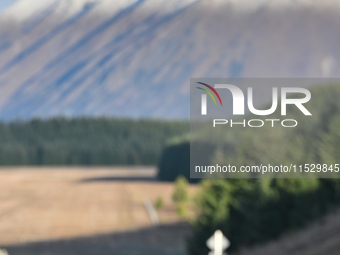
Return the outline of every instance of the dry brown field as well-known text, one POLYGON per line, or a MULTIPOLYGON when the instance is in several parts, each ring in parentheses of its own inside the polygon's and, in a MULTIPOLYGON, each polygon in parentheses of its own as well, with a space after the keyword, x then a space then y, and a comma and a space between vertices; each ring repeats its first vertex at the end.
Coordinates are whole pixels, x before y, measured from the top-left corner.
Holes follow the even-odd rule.
MULTIPOLYGON (((121 167, 111 168, 87 168, 83 167, 69 168, 26 168, 0 168, 0 246, 8 250, 10 255, 90 255, 95 254, 110 255, 186 255, 185 246, 185 239, 191 232, 190 224, 180 221, 176 214, 174 205, 170 199, 174 188, 172 183, 159 182, 155 179, 156 169, 151 167, 125 168, 121 167), (165 207, 158 212, 162 224, 158 226, 153 226, 144 206, 144 199, 150 199, 153 203, 159 195, 165 202, 165 207)), ((287 234, 279 239, 260 246, 241 249, 236 255, 340 255, 340 211, 329 215, 312 224, 305 229, 292 234, 287 234)), ((191 185, 190 190, 193 195, 196 187, 191 185)))
MULTIPOLYGON (((179 222, 171 197, 174 188, 172 183, 159 182, 155 180, 156 169, 152 167, 143 167, 87 168, 83 167, 59 168, 53 167, 47 168, 26 167, 22 168, 0 168, 0 246, 14 245, 52 240, 67 239, 136 230, 151 227, 152 224, 144 206, 145 199, 149 199, 153 202, 159 197, 163 198, 165 205, 159 212, 159 217, 162 224, 169 224, 179 222)), ((192 192, 196 187, 190 187, 192 192)))

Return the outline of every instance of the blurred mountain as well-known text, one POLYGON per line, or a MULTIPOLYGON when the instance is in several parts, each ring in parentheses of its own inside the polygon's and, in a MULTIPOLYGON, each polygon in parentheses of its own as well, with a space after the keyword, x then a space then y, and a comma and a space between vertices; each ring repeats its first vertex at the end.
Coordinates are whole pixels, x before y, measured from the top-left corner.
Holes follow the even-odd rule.
POLYGON ((0 119, 7 120, 20 118, 45 117, 60 115, 72 116, 87 115, 91 116, 106 115, 136 117, 185 118, 189 116, 189 77, 336 77, 340 70, 340 53, 338 49, 340 41, 340 1, 330 0, 257 0, 80 0, 20 0, 0 14, 0 119))

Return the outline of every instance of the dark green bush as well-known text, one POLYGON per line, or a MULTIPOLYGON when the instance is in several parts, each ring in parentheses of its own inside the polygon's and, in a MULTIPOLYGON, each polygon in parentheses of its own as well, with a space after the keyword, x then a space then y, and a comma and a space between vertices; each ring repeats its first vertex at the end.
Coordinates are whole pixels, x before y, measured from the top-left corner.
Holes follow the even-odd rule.
POLYGON ((237 179, 231 180, 223 180, 205 181, 202 185, 201 195, 198 199, 198 206, 200 209, 197 219, 194 225, 194 234, 190 239, 188 243, 189 254, 201 255, 209 253, 204 242, 213 234, 216 229, 221 229, 231 242, 230 251, 235 250, 240 247, 261 243, 279 237, 282 233, 295 230, 307 225, 311 221, 319 218, 328 212, 340 205, 340 181, 329 179, 256 179, 252 180, 246 179, 241 180, 237 179))
POLYGON ((159 165, 159 169, 158 176, 159 180, 166 181, 174 181, 177 177, 181 175, 185 177, 186 179, 190 179, 190 174, 189 170, 190 166, 190 142, 183 142, 183 143, 171 145, 165 148, 162 153, 159 165))

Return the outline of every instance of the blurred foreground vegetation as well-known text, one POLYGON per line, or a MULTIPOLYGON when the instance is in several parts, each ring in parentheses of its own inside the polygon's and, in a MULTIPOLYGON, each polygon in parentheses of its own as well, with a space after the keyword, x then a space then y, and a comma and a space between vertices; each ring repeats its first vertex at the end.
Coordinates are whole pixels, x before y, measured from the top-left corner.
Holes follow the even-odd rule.
POLYGON ((73 119, 55 118, 56 119, 42 120, 37 119, 24 122, 19 121, 8 123, 0 123, 0 165, 138 165, 154 165, 158 163, 161 153, 167 142, 171 137, 180 135, 189 131, 189 123, 185 121, 138 120, 117 119, 109 118, 77 118, 73 119))
MULTIPOLYGON (((194 234, 188 241, 188 250, 190 255, 206 255, 209 251, 205 244, 207 239, 213 234, 216 229, 221 229, 231 242, 230 251, 246 246, 250 246, 268 241, 277 238, 283 234, 298 230, 314 220, 320 219, 323 215, 339 208, 340 204, 340 181, 336 173, 333 179, 303 178, 299 179, 206 179, 201 182, 199 192, 195 200, 196 208, 196 219, 193 223, 194 229, 194 234)), ((312 99, 305 107, 314 115, 310 117, 304 116, 297 107, 288 108, 289 116, 285 119, 296 119, 299 124, 294 129, 274 128, 268 125, 258 129, 254 128, 234 129, 226 127, 218 127, 214 132, 222 132, 216 136, 219 140, 211 142, 215 137, 211 136, 205 141, 199 139, 206 135, 191 133, 191 142, 195 142, 213 152, 206 161, 212 164, 226 165, 230 164, 237 166, 246 165, 250 166, 270 163, 271 165, 304 164, 340 164, 340 84, 318 86, 311 88, 312 99)), ((167 147, 162 156, 159 176, 165 179, 172 180, 178 175, 188 176, 190 162, 188 156, 190 152, 190 144, 188 139, 184 139, 167 147), (169 169, 176 169, 173 173, 169 169)), ((274 113, 269 119, 282 119, 279 113, 274 113)))
POLYGON ((213 234, 216 229, 220 229, 228 238, 232 244, 228 251, 234 251, 241 247, 248 247, 266 242, 280 237, 284 233, 288 234, 300 229, 315 220, 319 219, 324 215, 340 207, 340 183, 339 179, 217 179, 213 180, 204 180, 201 184, 200 190, 196 198, 196 210, 197 214, 196 219, 193 223, 194 233, 188 241, 188 250, 190 255, 206 255, 209 251, 204 242, 213 234))

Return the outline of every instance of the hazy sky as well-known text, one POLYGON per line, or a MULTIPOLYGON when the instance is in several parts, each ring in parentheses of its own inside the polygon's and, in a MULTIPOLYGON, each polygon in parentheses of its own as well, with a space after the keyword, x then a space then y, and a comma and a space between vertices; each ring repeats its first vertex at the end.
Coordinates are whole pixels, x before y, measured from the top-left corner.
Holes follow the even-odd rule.
POLYGON ((7 7, 9 6, 17 0, 0 0, 0 11, 1 11, 7 7))

